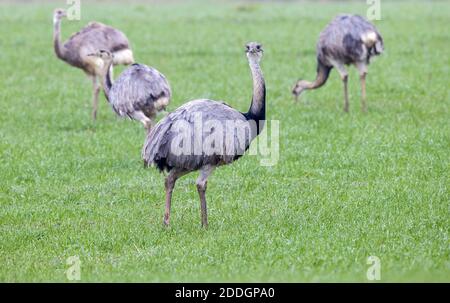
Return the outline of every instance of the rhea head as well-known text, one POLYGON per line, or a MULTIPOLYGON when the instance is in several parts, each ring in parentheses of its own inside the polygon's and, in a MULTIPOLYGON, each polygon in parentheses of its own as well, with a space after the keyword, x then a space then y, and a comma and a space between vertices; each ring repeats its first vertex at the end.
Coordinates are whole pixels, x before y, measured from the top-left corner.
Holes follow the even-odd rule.
POLYGON ((263 53, 262 45, 260 43, 256 42, 251 42, 247 44, 246 45, 246 54, 248 59, 256 62, 257 64, 261 60, 263 53))
POLYGON ((67 17, 67 14, 65 10, 63 9, 58 8, 54 10, 53 20, 54 22, 55 23, 60 20, 64 18, 65 17, 67 17))
POLYGON ((299 79, 294 86, 292 90, 292 94, 293 94, 296 100, 298 100, 298 98, 303 91, 308 87, 309 83, 309 82, 305 80, 299 79))

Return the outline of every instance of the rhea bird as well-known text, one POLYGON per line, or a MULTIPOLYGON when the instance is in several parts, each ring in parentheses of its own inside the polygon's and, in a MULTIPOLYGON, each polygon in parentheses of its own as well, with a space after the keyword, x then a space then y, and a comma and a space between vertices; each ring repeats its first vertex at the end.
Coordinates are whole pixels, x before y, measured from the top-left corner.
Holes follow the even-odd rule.
POLYGON ((103 89, 107 100, 111 105, 113 109, 119 116, 124 117, 128 116, 129 118, 142 122, 148 133, 150 131, 154 120, 158 112, 165 110, 170 101, 171 95, 171 91, 170 86, 165 76, 155 69, 146 65, 135 63, 125 69, 114 82, 111 71, 111 67, 114 61, 114 55, 105 49, 100 51, 87 55, 99 58, 104 62, 100 75, 103 89))
POLYGON ((168 171, 165 181, 166 196, 165 201, 164 225, 169 226, 172 194, 177 179, 191 172, 200 171, 196 184, 201 206, 201 220, 203 228, 208 226, 206 197, 207 179, 216 167, 229 164, 241 157, 248 148, 251 142, 262 130, 266 112, 265 100, 266 94, 264 78, 259 64, 263 54, 262 46, 256 42, 251 42, 246 45, 246 53, 253 80, 253 95, 250 107, 246 113, 242 113, 224 103, 206 99, 199 99, 188 102, 171 113, 160 121, 147 136, 143 147, 142 154, 145 166, 156 166, 161 172, 168 171), (236 132, 249 130, 247 139, 243 140, 234 132, 228 133, 231 142, 237 142, 231 147, 222 139, 224 134, 220 133, 219 129, 225 129, 227 121, 234 121, 236 132), (214 140, 210 146, 217 152, 210 153, 206 147, 205 139, 214 132, 216 127, 219 140, 214 140), (194 146, 193 150, 188 148, 188 153, 180 153, 178 149, 181 145, 190 147, 194 146), (180 129, 184 130, 189 129, 186 136, 180 141, 180 129), (195 148, 199 147, 198 142, 203 142, 204 146, 200 146, 200 152, 195 152, 195 148), (200 128, 195 126, 199 121, 200 128), (249 127, 250 123, 254 127, 249 127))
POLYGON ((305 90, 314 89, 318 88, 325 84, 333 67, 337 70, 343 82, 344 90, 344 111, 348 113, 349 107, 347 84, 348 80, 348 73, 344 65, 354 64, 360 75, 361 88, 362 110, 366 112, 366 76, 368 71, 367 67, 372 57, 379 55, 384 51, 383 39, 380 34, 373 24, 367 21, 363 17, 356 15, 339 15, 329 23, 325 29, 320 34, 316 49, 317 55, 317 74, 316 79, 312 82, 300 79, 295 85, 292 92, 296 98, 305 90))
POLYGON ((130 43, 124 33, 114 28, 98 22, 91 22, 78 32, 74 34, 64 43, 61 42, 61 23, 63 18, 67 16, 66 11, 62 9, 55 9, 53 17, 54 34, 53 32, 54 51, 57 57, 70 65, 81 69, 91 78, 93 86, 92 99, 93 108, 92 117, 96 121, 98 105, 98 97, 100 90, 100 86, 98 82, 98 77, 102 69, 104 62, 99 58, 93 57, 88 55, 100 49, 106 49, 114 54, 113 66, 118 64, 127 65, 134 63, 133 53, 130 47, 130 43))

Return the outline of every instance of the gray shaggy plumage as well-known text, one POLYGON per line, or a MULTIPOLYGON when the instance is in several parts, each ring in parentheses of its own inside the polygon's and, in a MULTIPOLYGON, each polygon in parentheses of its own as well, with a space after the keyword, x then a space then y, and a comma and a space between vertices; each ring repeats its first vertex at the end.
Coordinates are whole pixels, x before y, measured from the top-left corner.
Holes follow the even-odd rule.
POLYGON ((258 43, 252 42, 246 45, 246 53, 253 80, 253 96, 248 112, 242 113, 221 102, 205 99, 193 100, 183 105, 160 121, 148 134, 142 150, 142 157, 146 166, 155 165, 162 171, 167 169, 168 175, 165 182, 166 198, 164 221, 165 226, 169 225, 172 194, 177 179, 186 174, 198 170, 200 174, 196 182, 201 205, 202 226, 208 226, 206 196, 207 181, 209 176, 217 166, 231 163, 243 155, 254 138, 259 134, 262 129, 266 113, 265 102, 266 98, 265 83, 259 64, 263 54, 262 46, 258 43))
MULTIPOLYGON (((221 123, 224 130, 226 127, 226 121, 238 121, 244 123, 249 123, 243 114, 224 103, 205 99, 200 99, 188 102, 167 116, 158 123, 149 134, 142 151, 142 157, 147 165, 154 164, 161 170, 170 170, 174 167, 187 171, 195 171, 206 165, 218 166, 231 163, 246 151, 255 135, 250 134, 244 141, 235 134, 233 137, 233 144, 234 150, 226 152, 227 148, 225 138, 222 140, 223 145, 221 150, 226 151, 222 154, 206 155, 203 150, 201 155, 177 155, 172 152, 171 145, 175 137, 179 134, 179 130, 173 129, 175 123, 182 121, 188 123, 185 125, 193 125, 195 121, 196 116, 200 114, 202 119, 202 126, 207 121, 212 120, 221 123)), ((210 132, 201 132, 202 143, 210 132)))
POLYGON ((327 27, 321 32, 317 46, 317 54, 319 62, 325 66, 332 67, 335 61, 341 62, 345 64, 351 64, 357 62, 365 62, 369 63, 370 58, 383 52, 383 41, 381 36, 375 26, 360 16, 356 15, 339 15, 327 25, 327 27), (376 35, 376 42, 371 45, 365 44, 362 38, 363 34, 373 31, 376 35))
POLYGON ((133 64, 122 72, 118 78, 114 81, 111 73, 111 69, 115 56, 106 50, 101 50, 88 56, 99 58, 103 63, 103 67, 100 74, 105 95, 115 112, 122 117, 127 116, 132 119, 142 122, 148 133, 153 125, 153 120, 158 112, 163 111, 170 102, 171 94, 170 86, 164 75, 157 70, 144 64, 133 64))
POLYGON ((161 98, 171 99, 171 90, 166 77, 157 70, 144 64, 134 64, 123 71, 120 75, 114 82, 110 90, 108 98, 111 105, 115 112, 119 115, 133 117, 134 111, 142 111, 147 117, 151 118, 160 110, 166 108, 155 108, 155 103, 161 98))
POLYGON ((74 66, 84 69, 89 69, 91 68, 85 60, 85 55, 95 52, 101 49, 107 50, 112 53, 131 48, 128 40, 124 33, 119 30, 101 23, 99 22, 90 22, 89 24, 73 35, 62 45, 63 49, 63 53, 67 54, 67 57, 60 58, 74 66))
POLYGON ((324 85, 328 79, 331 69, 334 68, 338 71, 344 84, 344 111, 348 112, 348 99, 347 82, 348 74, 344 66, 354 64, 359 72, 361 80, 362 98, 362 107, 364 112, 366 108, 365 100, 366 94, 366 89, 365 80, 368 66, 372 57, 379 55, 383 52, 384 48, 383 39, 375 26, 360 16, 356 15, 339 15, 331 21, 321 33, 316 47, 317 57, 317 72, 316 79, 312 82, 304 80, 298 80, 293 89, 292 92, 296 98, 305 90, 316 89, 324 85))
POLYGON ((113 65, 121 64, 128 65, 134 62, 133 54, 127 38, 124 33, 114 28, 98 22, 91 22, 78 32, 74 34, 64 43, 61 42, 61 22, 67 15, 65 11, 61 9, 55 9, 53 17, 54 26, 53 39, 53 44, 55 53, 57 57, 70 65, 81 69, 92 79, 93 87, 93 99, 92 97, 93 109, 92 114, 95 121, 97 115, 98 99, 100 88, 97 77, 102 70, 102 62, 88 55, 102 49, 107 50, 116 56, 113 65))

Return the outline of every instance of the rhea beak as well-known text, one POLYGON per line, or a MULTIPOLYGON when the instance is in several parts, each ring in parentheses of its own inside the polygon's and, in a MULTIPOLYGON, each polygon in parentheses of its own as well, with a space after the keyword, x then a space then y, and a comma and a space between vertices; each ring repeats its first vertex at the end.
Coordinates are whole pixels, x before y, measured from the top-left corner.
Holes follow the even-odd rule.
POLYGON ((295 91, 295 87, 292 91, 293 97, 295 102, 298 102, 299 96, 300 94, 295 91))
POLYGON ((67 12, 63 10, 59 10, 58 12, 57 10, 57 16, 58 14, 59 18, 63 18, 67 17, 67 12))

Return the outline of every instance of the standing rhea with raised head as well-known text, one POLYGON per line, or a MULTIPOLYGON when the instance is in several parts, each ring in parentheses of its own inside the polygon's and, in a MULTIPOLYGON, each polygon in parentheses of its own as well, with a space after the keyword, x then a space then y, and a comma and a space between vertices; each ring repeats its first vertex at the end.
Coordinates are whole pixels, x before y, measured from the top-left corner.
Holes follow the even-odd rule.
POLYGON ((229 164, 236 160, 245 153, 253 139, 259 134, 262 129, 265 118, 265 83, 259 64, 263 51, 259 43, 253 42, 246 45, 246 52, 253 79, 253 96, 248 112, 242 113, 221 102, 203 99, 195 100, 188 102, 161 120, 147 136, 142 153, 145 165, 156 165, 160 171, 169 171, 165 183, 166 196, 164 222, 165 226, 169 224, 172 193, 177 179, 186 174, 197 170, 201 172, 196 182, 201 205, 201 212, 202 226, 206 227, 208 223, 207 219, 206 192, 208 177, 217 166, 229 164), (233 125, 232 129, 227 127, 233 125))
POLYGON ((111 67, 114 61, 114 55, 106 50, 100 50, 99 52, 87 55, 99 58, 104 62, 100 75, 105 95, 115 112, 122 117, 127 116, 142 123, 149 133, 152 126, 153 120, 158 112, 164 110, 169 103, 171 96, 171 90, 169 84, 164 75, 155 69, 142 64, 134 64, 129 67, 118 77, 116 81, 112 80, 111 67))
POLYGON ((57 57, 73 66, 81 69, 92 79, 93 87, 93 110, 92 115, 94 120, 96 119, 98 104, 98 96, 100 89, 97 78, 103 66, 103 61, 97 57, 88 56, 88 54, 95 52, 100 49, 106 49, 114 54, 114 58, 113 65, 121 64, 128 65, 134 62, 133 54, 130 48, 128 39, 121 31, 97 22, 91 22, 85 27, 78 32, 74 34, 64 43, 61 42, 61 20, 67 16, 65 11, 61 9, 56 9, 53 16, 54 30, 53 38, 54 44, 54 50, 57 57))
POLYGON ((345 66, 351 64, 355 65, 359 72, 361 84, 362 96, 362 110, 366 112, 366 85, 365 81, 367 72, 367 67, 370 62, 371 57, 381 54, 383 51, 383 40, 380 34, 372 24, 360 16, 354 15, 339 15, 321 32, 317 46, 317 76, 315 81, 311 82, 304 80, 299 80, 294 87, 292 92, 297 98, 304 90, 320 88, 327 80, 331 70, 334 66, 339 73, 344 85, 344 111, 348 112, 349 107, 347 86, 348 76, 345 66))

